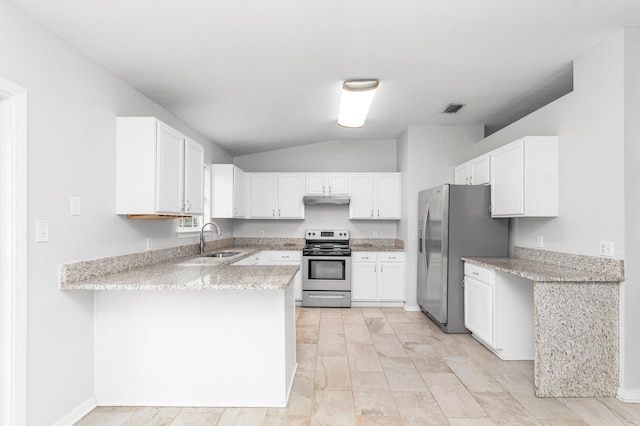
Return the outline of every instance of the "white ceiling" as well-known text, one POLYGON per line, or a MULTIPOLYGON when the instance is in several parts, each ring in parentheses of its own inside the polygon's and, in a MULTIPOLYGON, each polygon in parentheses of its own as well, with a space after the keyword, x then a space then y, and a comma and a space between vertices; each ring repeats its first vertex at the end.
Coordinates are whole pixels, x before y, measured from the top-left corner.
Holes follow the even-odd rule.
POLYGON ((524 112, 567 89, 572 59, 626 25, 638 25, 640 17, 640 0, 163 0, 11 0, 14 4, 99 63, 160 104, 234 156, 330 140, 396 138, 408 124, 486 124, 497 128, 518 111, 524 112), (364 128, 345 129, 335 124, 342 80, 377 77, 381 82, 364 128), (450 101, 467 105, 456 115, 440 114, 450 101))

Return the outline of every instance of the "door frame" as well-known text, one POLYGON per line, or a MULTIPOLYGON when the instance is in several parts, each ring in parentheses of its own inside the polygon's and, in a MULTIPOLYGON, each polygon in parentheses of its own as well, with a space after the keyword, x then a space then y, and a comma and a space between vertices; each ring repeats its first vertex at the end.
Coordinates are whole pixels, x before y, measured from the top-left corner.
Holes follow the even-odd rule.
POLYGON ((27 251, 28 234, 27 183, 27 91, 23 88, 0 78, 0 100, 3 104, 1 112, 8 128, 0 135, 0 214, 0 310, 3 314, 0 318, 0 349, 0 375, 3 379, 0 383, 0 424, 15 425, 26 425, 27 375, 27 279, 28 274, 27 251))

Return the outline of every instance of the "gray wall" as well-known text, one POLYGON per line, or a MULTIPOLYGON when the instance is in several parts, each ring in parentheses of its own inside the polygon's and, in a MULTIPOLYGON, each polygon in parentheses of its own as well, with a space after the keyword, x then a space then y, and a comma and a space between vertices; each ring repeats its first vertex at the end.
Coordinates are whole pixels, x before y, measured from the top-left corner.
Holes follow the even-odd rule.
POLYGON ((402 174, 403 179, 402 196, 402 219, 399 225, 398 238, 404 240, 406 245, 406 304, 408 309, 419 309, 417 303, 417 253, 418 192, 441 184, 453 182, 453 171, 454 167, 472 157, 475 142, 483 136, 483 126, 445 126, 411 125, 398 137, 398 167, 402 174))
POLYGON ((195 242, 195 239, 177 239, 176 232, 177 221, 132 221, 115 214, 115 117, 119 115, 143 115, 156 116, 204 145, 206 162, 231 162, 231 157, 162 108, 78 52, 6 1, 0 0, 0 77, 25 88, 28 92, 28 276, 28 382, 27 387, 28 425, 51 425, 94 397, 93 364, 93 292, 60 292, 58 272, 62 263, 144 251, 146 237, 153 237, 154 248, 170 247, 195 242), (33 223, 37 219, 48 219, 50 223, 50 242, 34 244, 33 223), (72 195, 82 197, 82 216, 69 216, 69 202, 72 195))

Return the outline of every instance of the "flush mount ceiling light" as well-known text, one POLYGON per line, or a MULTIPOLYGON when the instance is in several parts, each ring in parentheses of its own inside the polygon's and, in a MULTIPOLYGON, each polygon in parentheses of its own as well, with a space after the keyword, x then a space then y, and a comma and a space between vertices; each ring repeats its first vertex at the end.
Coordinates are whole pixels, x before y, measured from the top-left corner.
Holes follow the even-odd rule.
POLYGON ((370 79, 368 80, 357 80, 345 81, 343 85, 338 117, 338 124, 344 127, 355 128, 362 127, 366 119, 375 92, 379 85, 378 79, 370 79))

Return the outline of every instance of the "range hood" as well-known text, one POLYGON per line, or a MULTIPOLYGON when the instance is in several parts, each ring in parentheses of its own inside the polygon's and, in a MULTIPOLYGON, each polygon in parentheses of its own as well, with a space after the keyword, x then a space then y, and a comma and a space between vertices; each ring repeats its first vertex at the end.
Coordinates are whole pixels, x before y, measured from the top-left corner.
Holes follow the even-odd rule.
POLYGON ((308 205, 321 204, 348 205, 350 201, 350 197, 347 195, 331 195, 327 196, 321 195, 308 195, 303 197, 303 202, 308 205))

